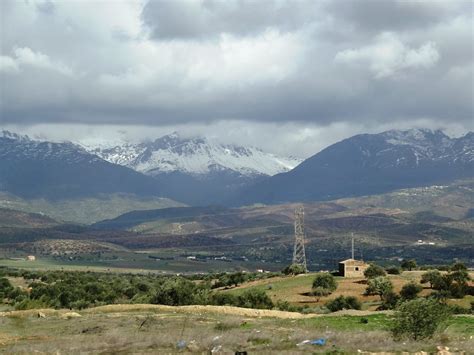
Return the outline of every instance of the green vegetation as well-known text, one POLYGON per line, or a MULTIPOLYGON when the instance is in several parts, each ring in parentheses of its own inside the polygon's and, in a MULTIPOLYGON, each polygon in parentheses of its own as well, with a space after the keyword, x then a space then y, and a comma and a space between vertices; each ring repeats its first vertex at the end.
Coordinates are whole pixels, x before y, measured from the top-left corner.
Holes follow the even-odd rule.
POLYGON ((389 294, 393 289, 393 285, 390 280, 390 279, 384 276, 379 276, 374 278, 370 278, 368 281, 368 285, 366 289, 366 294, 369 295, 379 295, 381 299, 382 300, 383 300, 385 295, 389 294))
POLYGON ((439 285, 441 284, 443 279, 441 274, 439 270, 430 270, 423 274, 420 282, 423 284, 425 283, 429 283, 430 284, 430 288, 433 288, 434 285, 439 285))
POLYGON ((402 269, 411 271, 417 267, 417 265, 416 260, 412 259, 408 260, 403 260, 401 264, 402 269))
MULTIPOLYGON (((385 269, 386 271, 386 273, 393 275, 397 275, 401 274, 401 272, 400 268, 399 268, 395 266, 390 266, 385 269)), ((384 275, 379 275, 382 276, 384 275)))
POLYGON ((136 210, 143 210, 183 206, 183 204, 177 202, 166 198, 144 198, 133 195, 125 194, 109 194, 97 197, 72 199, 51 201, 44 199, 33 199, 29 200, 14 196, 0 193, 0 207, 3 207, 20 211, 34 213, 40 211, 46 215, 51 217, 58 221, 65 221, 86 224, 90 224, 102 220, 114 218, 124 213, 136 210))
POLYGON ((412 282, 409 283, 404 285, 400 291, 400 295, 403 300, 411 300, 415 299, 422 290, 422 286, 416 283, 412 282))
MULTIPOLYGON (((271 309, 275 305, 263 290, 248 290, 237 296, 216 292, 212 283, 217 279, 217 284, 224 274, 213 274, 182 276, 170 276, 94 273, 90 272, 52 271, 18 271, 5 269, 0 271, 0 276, 21 277, 26 280, 30 291, 12 286, 6 277, 0 278, 0 299, 6 299, 8 303, 18 309, 47 308, 62 308, 81 309, 109 304, 146 303, 176 306, 181 305, 202 305, 206 304, 229 305, 241 307, 271 309)), ((269 276, 265 274, 245 274, 246 280, 269 276)), ((228 274, 230 280, 242 278, 242 273, 228 274)))
POLYGON ((283 269, 282 272, 283 274, 288 275, 294 275, 303 274, 307 272, 307 271, 303 265, 299 264, 291 264, 283 269))
POLYGON ((368 279, 376 278, 377 277, 386 276, 386 271, 380 266, 375 264, 371 264, 364 272, 364 276, 368 279))
POLYGON ((362 305, 361 305, 360 301, 358 301, 356 297, 351 296, 343 297, 345 296, 340 296, 330 301, 325 305, 331 312, 335 312, 340 310, 349 309, 353 309, 360 310, 362 305))
POLYGON ((449 312, 447 307, 434 300, 419 298, 401 304, 397 310, 392 328, 392 333, 397 340, 405 337, 415 340, 430 338, 434 335, 449 318, 449 312))
POLYGON ((337 289, 337 282, 332 274, 325 272, 317 273, 314 278, 312 285, 312 293, 317 296, 325 296, 330 294, 337 289))

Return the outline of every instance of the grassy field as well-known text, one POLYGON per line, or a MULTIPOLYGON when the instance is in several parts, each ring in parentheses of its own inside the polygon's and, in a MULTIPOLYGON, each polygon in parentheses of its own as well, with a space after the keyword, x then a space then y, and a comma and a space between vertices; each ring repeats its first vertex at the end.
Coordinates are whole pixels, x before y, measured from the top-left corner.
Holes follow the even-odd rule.
POLYGON ((183 204, 166 198, 144 198, 132 195, 122 194, 109 194, 92 198, 85 198, 61 200, 54 201, 43 199, 36 199, 28 200, 2 193, 0 193, 0 207, 12 209, 27 212, 41 213, 60 221, 88 224, 107 219, 114 218, 124 213, 135 210, 142 210, 184 206, 183 204))
MULTIPOLYGON (((339 296, 355 296, 363 303, 363 309, 375 310, 380 303, 380 298, 377 296, 368 296, 363 294, 366 288, 365 279, 336 277, 338 287, 336 291, 330 295, 325 297, 318 297, 309 295, 314 277, 314 273, 303 275, 265 279, 247 283, 240 286, 222 291, 235 294, 239 294, 248 289, 254 288, 264 290, 271 297, 274 302, 281 301, 285 301, 302 306, 307 305, 311 307, 324 305, 326 302, 339 296)), ((406 271, 399 275, 388 275, 394 286, 394 291, 398 293, 405 284, 411 281, 419 282, 422 272, 418 271, 406 271)), ((451 302, 456 303, 466 308, 470 308, 470 297, 464 299, 451 302)), ((428 288, 424 288, 420 295, 424 296, 432 291, 428 288)))
POLYGON ((5 353, 102 353, 106 354, 133 353, 166 353, 185 352, 208 353, 214 349, 222 353, 232 353, 236 351, 275 353, 305 353, 309 352, 336 353, 352 353, 370 351, 434 351, 440 344, 454 349, 467 351, 474 348, 474 340, 469 338, 474 330, 473 319, 469 317, 456 317, 451 320, 447 329, 431 340, 419 342, 406 341, 396 342, 392 339, 388 330, 390 326, 390 316, 381 314, 365 316, 322 316, 305 319, 282 319, 271 317, 254 317, 231 314, 220 314, 218 310, 192 313, 183 313, 170 310, 160 310, 138 309, 131 311, 120 311, 120 306, 115 306, 113 311, 88 310, 67 319, 66 311, 54 312, 45 312, 46 318, 38 318, 35 311, 0 316, 0 352, 5 353), (305 340, 310 340, 323 337, 327 342, 325 346, 305 345, 296 345, 305 340))

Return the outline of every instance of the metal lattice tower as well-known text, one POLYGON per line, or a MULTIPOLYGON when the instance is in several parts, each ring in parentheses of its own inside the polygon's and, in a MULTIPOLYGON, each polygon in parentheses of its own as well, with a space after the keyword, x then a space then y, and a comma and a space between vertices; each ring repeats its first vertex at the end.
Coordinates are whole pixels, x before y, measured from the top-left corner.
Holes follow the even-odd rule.
POLYGON ((306 259, 305 252, 305 248, 304 219, 304 209, 302 205, 295 210, 295 241, 293 255, 293 264, 302 265, 306 271, 307 269, 306 259))

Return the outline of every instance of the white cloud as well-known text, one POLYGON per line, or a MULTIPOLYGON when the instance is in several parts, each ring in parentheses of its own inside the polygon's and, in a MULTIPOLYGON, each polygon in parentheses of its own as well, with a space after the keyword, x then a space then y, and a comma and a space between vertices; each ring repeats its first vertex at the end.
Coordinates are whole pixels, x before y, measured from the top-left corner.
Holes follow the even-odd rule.
POLYGON ((438 61, 440 57, 436 44, 431 41, 424 43, 418 48, 411 48, 402 42, 395 33, 383 33, 376 37, 373 44, 356 49, 348 49, 338 52, 335 57, 335 62, 353 65, 367 65, 374 74, 376 78, 382 78, 391 76, 404 69, 429 68, 435 65, 438 61))
POLYGON ((36 52, 31 49, 27 47, 18 47, 13 50, 13 52, 16 57, 15 62, 21 66, 30 66, 38 68, 56 71, 64 75, 69 76, 73 75, 72 69, 60 62, 51 60, 50 57, 40 52, 36 52))
POLYGON ((18 63, 12 58, 8 56, 0 56, 0 72, 17 72, 19 69, 18 63))

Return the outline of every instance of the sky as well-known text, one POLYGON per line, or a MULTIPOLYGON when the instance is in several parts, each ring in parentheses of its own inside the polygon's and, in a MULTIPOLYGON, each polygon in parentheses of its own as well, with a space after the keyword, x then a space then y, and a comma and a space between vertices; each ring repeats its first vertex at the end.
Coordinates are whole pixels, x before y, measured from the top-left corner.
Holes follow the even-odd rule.
POLYGON ((23 133, 57 140, 150 139, 175 131, 188 135, 203 135, 223 142, 257 146, 278 154, 306 157, 339 140, 363 132, 378 132, 389 129, 419 127, 445 130, 454 136, 474 129, 473 106, 474 72, 473 1, 325 0, 226 0, 97 1, 1 0, 0 5, 0 127, 23 133))

